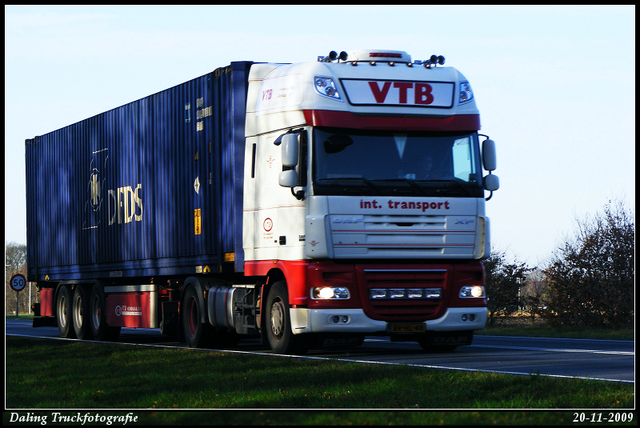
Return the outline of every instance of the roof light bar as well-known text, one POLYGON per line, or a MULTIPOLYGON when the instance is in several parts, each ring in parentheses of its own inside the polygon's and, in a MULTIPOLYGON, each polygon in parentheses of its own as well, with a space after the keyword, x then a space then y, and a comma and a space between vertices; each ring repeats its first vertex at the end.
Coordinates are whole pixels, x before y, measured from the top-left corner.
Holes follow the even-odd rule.
POLYGON ((343 51, 339 54, 335 51, 331 51, 328 56, 318 56, 318 62, 347 62, 347 58, 352 66, 356 66, 361 62, 365 62, 372 66, 376 66, 379 63, 386 62, 390 67, 400 63, 404 63, 409 67, 416 65, 424 65, 425 69, 434 68, 438 65, 444 65, 446 59, 441 55, 431 55, 430 59, 412 61, 411 57, 406 52, 400 51, 380 51, 359 50, 348 52, 343 51))

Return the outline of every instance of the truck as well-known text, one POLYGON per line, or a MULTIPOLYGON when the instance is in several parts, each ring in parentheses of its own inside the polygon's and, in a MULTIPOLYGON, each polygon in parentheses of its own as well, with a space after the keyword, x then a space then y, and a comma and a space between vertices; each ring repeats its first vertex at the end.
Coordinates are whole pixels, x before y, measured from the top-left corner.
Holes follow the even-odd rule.
POLYGON ((490 227, 484 204, 497 188, 495 143, 480 131, 480 117, 469 81, 439 55, 418 61, 402 50, 357 50, 330 54, 305 63, 233 62, 202 76, 26 141, 27 249, 28 279, 38 287, 39 303, 34 305, 34 326, 57 325, 61 337, 114 341, 123 327, 159 329, 162 334, 174 335, 191 347, 234 347, 244 338, 259 339, 275 353, 304 354, 315 347, 360 345, 366 336, 388 336, 392 340, 418 342, 424 350, 450 349, 471 344, 474 332, 484 328, 488 313, 482 260, 490 256, 490 227))

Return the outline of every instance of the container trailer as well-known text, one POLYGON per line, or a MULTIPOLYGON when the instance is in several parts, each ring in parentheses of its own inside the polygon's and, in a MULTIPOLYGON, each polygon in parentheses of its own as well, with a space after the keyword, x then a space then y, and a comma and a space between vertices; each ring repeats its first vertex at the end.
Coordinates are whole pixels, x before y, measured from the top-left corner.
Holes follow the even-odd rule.
POLYGON ((122 327, 157 328, 164 334, 177 335, 191 347, 232 346, 241 338, 254 336, 277 353, 304 353, 317 344, 361 344, 365 336, 384 335, 400 341, 417 341, 425 350, 471 344, 474 331, 484 328, 487 316, 482 260, 490 255, 489 221, 484 204, 497 188, 495 143, 480 132, 480 117, 469 81, 455 68, 445 67, 442 55, 416 62, 404 51, 360 50, 318 57, 316 61, 296 64, 235 62, 187 82, 26 141, 27 237, 28 280, 36 283, 41 301, 35 305, 34 326, 57 324, 61 337, 102 340, 116 339, 122 327))

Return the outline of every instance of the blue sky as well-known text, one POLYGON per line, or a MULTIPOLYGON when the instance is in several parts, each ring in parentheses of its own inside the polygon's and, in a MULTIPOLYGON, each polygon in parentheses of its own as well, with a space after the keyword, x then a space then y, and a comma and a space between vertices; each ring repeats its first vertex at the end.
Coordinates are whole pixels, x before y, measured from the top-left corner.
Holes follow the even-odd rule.
POLYGON ((543 265, 565 237, 573 235, 577 221, 598 213, 609 200, 623 200, 631 209, 635 208, 635 6, 138 6, 5 6, 5 242, 26 243, 25 215, 24 141, 191 79, 237 60, 284 62, 312 61, 330 51, 378 48, 405 50, 416 60, 443 54, 447 66, 457 67, 470 81, 481 113, 482 131, 497 142, 500 188, 487 204, 494 247, 531 266, 543 265))

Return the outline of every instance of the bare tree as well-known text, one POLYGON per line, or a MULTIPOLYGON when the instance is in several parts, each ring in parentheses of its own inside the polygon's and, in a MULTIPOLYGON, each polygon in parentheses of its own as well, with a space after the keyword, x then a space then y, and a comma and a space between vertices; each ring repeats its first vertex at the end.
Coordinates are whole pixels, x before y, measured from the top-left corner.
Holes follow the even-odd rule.
POLYGON ((14 243, 7 243, 5 249, 6 262, 5 265, 5 305, 6 309, 13 312, 18 308, 19 313, 29 313, 29 287, 20 292, 14 291, 10 286, 10 280, 13 275, 19 273, 26 276, 26 245, 14 243))
POLYGON ((520 290, 520 301, 524 312, 528 314, 531 320, 532 324, 535 323, 536 316, 541 314, 546 308, 546 295, 547 289, 543 272, 539 268, 534 268, 527 274, 523 285, 520 290))
POLYGON ((604 206, 604 212, 589 220, 577 221, 578 228, 574 239, 567 239, 558 250, 550 264, 544 271, 548 288, 548 305, 550 310, 542 314, 549 325, 557 326, 628 328, 633 327, 634 293, 634 248, 635 226, 633 215, 621 201, 614 204, 610 203, 604 206))

